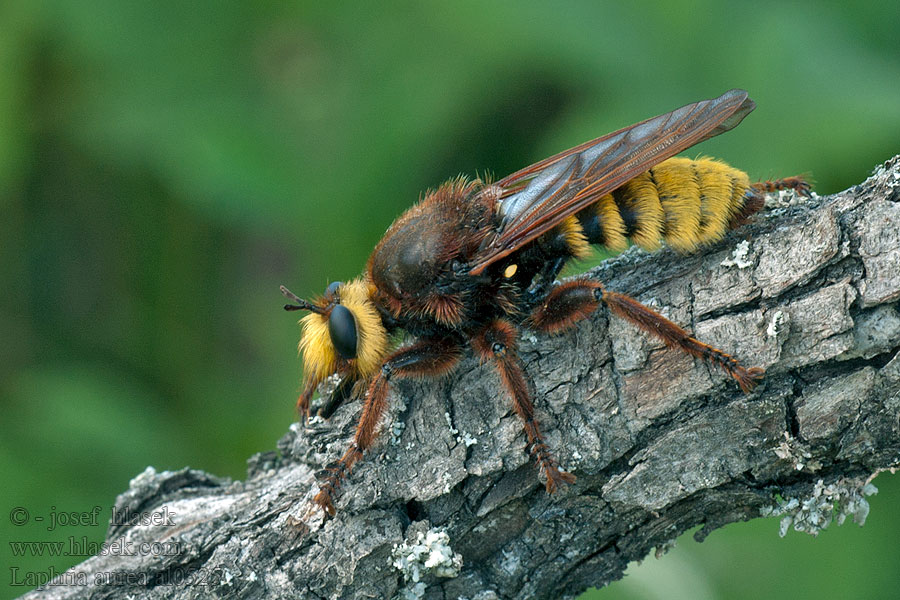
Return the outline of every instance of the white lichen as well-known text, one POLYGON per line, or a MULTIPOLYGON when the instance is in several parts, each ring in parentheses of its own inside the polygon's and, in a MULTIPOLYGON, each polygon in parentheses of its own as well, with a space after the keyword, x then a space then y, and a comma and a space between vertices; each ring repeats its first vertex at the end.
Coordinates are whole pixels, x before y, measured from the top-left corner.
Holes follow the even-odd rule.
POLYGON ((396 446, 399 444, 402 434, 405 429, 406 425, 403 421, 395 421, 391 424, 390 431, 390 443, 392 446, 396 446))
POLYGON ((785 330, 785 325, 788 319, 788 314, 781 310, 777 310, 773 315, 766 330, 766 333, 768 337, 777 339, 785 330))
POLYGON ((813 458, 811 452, 806 444, 790 435, 787 431, 783 433, 784 438, 774 452, 779 458, 791 461, 794 468, 799 471, 806 470, 813 473, 819 470, 822 466, 821 462, 813 458))
POLYGON ((394 545, 392 553, 392 566, 401 572, 407 585, 397 596, 403 600, 418 600, 424 597, 426 586, 424 579, 428 577, 450 578, 458 576, 462 567, 462 556, 451 549, 449 536, 444 529, 431 529, 426 532, 419 532, 413 542, 405 542, 399 545, 394 545))
POLYGON ((444 416, 447 423, 450 431, 452 435, 456 436, 459 432, 455 427, 453 427, 452 421, 449 412, 445 411, 444 416))
POLYGON ((810 191, 807 197, 793 189, 788 188, 766 193, 765 198, 765 207, 769 210, 799 205, 804 203, 819 196, 814 192, 810 191))
POLYGON ((744 269, 753 265, 752 261, 746 260, 749 253, 749 241, 743 240, 734 247, 731 258, 727 258, 719 264, 726 267, 735 266, 739 269, 744 269))
MULTIPOLYGON (((484 590, 477 593, 471 600, 499 600, 499 597, 495 591, 491 590, 484 590)), ((470 600, 467 596, 461 596, 456 599, 459 600, 470 600)))
MULTIPOLYGON (((478 439, 465 432, 463 432, 461 439, 462 443, 467 447, 471 446, 478 443, 478 439)), ((456 439, 460 442, 460 437, 456 439)))
POLYGON ((854 522, 861 526, 865 523, 869 510, 869 505, 865 498, 878 492, 877 488, 872 484, 865 481, 853 480, 841 480, 827 485, 820 479, 815 484, 812 494, 805 498, 778 498, 776 505, 761 511, 762 516, 775 516, 784 515, 780 522, 779 535, 783 538, 790 528, 815 536, 830 525, 833 520, 842 525, 848 516, 852 516, 854 522))
POLYGON ((501 561, 500 566, 504 571, 510 575, 515 575, 520 568, 521 564, 521 559, 517 553, 504 550, 503 552, 503 558, 501 561))
POLYGON ((462 432, 453 426, 450 413, 445 411, 444 416, 451 434, 459 444, 463 444, 468 447, 477 443, 477 439, 472 436, 463 430, 462 432))

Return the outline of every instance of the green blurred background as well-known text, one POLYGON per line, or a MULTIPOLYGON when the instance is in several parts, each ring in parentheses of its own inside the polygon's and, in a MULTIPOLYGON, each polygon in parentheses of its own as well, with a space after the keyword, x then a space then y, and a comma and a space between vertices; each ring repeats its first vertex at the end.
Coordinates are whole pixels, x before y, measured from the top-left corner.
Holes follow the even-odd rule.
MULTIPOLYGON (((707 2, 584 3, 516 2, 391 3, 378 9, 339 3, 10 0, 0 3, 0 400, 4 597, 27 591, 9 584, 31 571, 64 570, 81 556, 15 557, 7 541, 102 540, 113 497, 149 464, 161 470, 190 466, 241 479, 250 454, 271 449, 292 420, 300 378, 295 317, 281 311, 280 283, 305 296, 321 292, 329 281, 355 276, 389 223, 426 188, 458 173, 492 172, 501 175, 597 135, 736 86, 749 90, 759 107, 738 129, 697 149, 724 158, 760 179, 811 171, 820 193, 836 192, 864 179, 874 165, 900 151, 900 9, 896 0, 863 3, 707 2), (100 525, 50 530, 33 520, 14 528, 6 513, 23 506, 34 516, 56 511, 83 512, 102 506, 100 525)), ((699 545, 685 537, 667 557, 631 567, 627 579, 584 598, 897 598, 900 483, 883 474, 867 527, 834 527, 815 540, 794 532, 779 540, 777 519, 730 525, 699 545)))

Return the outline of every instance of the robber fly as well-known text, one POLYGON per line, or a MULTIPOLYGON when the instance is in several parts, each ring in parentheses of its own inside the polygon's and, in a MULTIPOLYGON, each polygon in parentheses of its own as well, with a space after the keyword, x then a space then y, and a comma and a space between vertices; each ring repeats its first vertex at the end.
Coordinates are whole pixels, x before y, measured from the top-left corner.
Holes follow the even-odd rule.
POLYGON ((587 279, 553 283, 566 261, 588 255, 591 244, 622 251, 630 242, 651 251, 663 243, 683 253, 718 240, 762 207, 766 190, 792 188, 806 194, 809 186, 799 177, 752 184, 745 173, 713 159, 671 158, 680 151, 735 127, 755 106, 744 90, 732 90, 717 98, 697 102, 585 143, 496 181, 456 178, 431 191, 393 223, 372 253, 362 276, 352 281, 331 283, 321 298, 306 302, 282 287, 282 292, 294 302, 284 309, 310 311, 302 320, 301 350, 307 382, 297 402, 299 412, 308 417, 311 397, 321 382, 336 372, 342 380, 334 396, 346 395, 354 386, 365 399, 353 442, 322 482, 314 501, 328 513, 334 515, 334 498, 341 481, 373 443, 386 406, 389 383, 400 379, 436 377, 452 371, 468 345, 481 360, 492 363, 522 422, 528 441, 550 493, 576 477, 561 470, 540 433, 523 367, 515 348, 520 329, 557 334, 591 315, 601 304, 671 346, 722 368, 747 393, 764 376, 761 368, 745 368, 735 358, 690 336, 685 330, 628 296, 605 289, 601 283, 587 279), (402 328, 414 339, 392 352, 388 345, 391 334, 402 328))

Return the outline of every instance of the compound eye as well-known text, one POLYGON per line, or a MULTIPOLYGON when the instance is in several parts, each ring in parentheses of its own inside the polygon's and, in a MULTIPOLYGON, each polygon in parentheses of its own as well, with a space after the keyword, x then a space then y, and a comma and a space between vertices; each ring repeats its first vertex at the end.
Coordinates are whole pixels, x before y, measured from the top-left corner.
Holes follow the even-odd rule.
POLYGON ((355 320, 351 311, 342 305, 338 304, 332 308, 329 318, 329 332, 333 345, 340 356, 345 359, 352 359, 356 357, 357 351, 357 334, 355 320))
POLYGON ((339 280, 334 282, 330 283, 326 289, 325 294, 326 298, 332 298, 336 296, 337 291, 342 284, 339 280))

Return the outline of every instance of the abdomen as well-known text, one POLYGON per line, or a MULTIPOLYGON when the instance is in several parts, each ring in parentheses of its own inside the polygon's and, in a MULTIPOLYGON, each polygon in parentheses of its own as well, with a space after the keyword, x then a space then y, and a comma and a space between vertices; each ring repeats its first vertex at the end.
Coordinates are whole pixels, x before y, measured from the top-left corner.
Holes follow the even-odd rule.
MULTIPOLYGON (((626 249, 629 240, 647 250, 657 250, 663 241, 675 250, 686 252, 721 239, 728 230, 742 223, 751 214, 761 208, 763 198, 751 187, 747 174, 722 162, 707 158, 695 159, 671 158, 636 177, 577 214, 575 218, 585 241, 591 244, 601 244, 613 250, 626 249)), ((574 224, 571 220, 567 225, 571 229, 574 224)), ((570 232, 566 238, 575 240, 570 232)))

